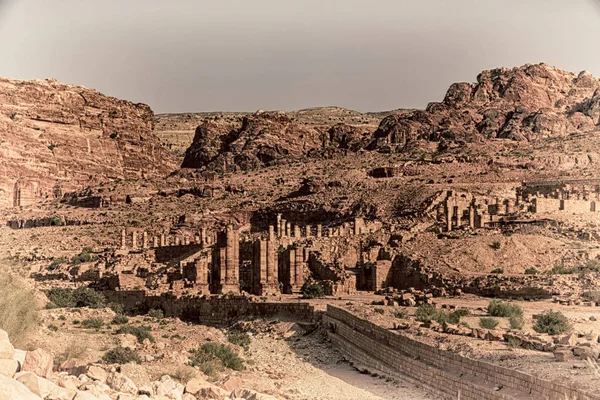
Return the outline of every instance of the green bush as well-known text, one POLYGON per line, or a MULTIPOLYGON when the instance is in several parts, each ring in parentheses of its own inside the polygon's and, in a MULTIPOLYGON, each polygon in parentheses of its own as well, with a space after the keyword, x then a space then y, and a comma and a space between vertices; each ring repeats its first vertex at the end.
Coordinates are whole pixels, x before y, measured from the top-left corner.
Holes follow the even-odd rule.
POLYGON ((320 283, 308 283, 308 282, 303 286, 302 291, 303 297, 307 299, 319 298, 324 297, 324 290, 320 283))
POLYGON ((496 317, 500 317, 523 316, 523 309, 519 305, 500 301, 498 300, 492 300, 488 305, 488 313, 492 316, 496 317))
POLYGON ((102 328, 104 324, 104 320, 101 318, 88 318, 90 319, 86 319, 81 322, 81 327, 85 329, 96 329, 98 330, 102 328))
POLYGON ((141 359, 139 355, 133 350, 129 348, 119 346, 108 351, 103 355, 102 360, 104 363, 111 364, 126 364, 132 362, 139 364, 141 364, 141 359))
POLYGON ((151 333, 151 327, 147 326, 141 326, 123 325, 117 330, 116 334, 130 334, 134 335, 139 343, 143 343, 144 339, 148 339, 150 342, 154 342, 154 338, 151 333))
POLYGON ((250 337, 247 333, 243 332, 229 332, 227 335, 228 341, 233 344, 239 346, 243 348, 247 351, 249 346, 251 342, 251 338, 250 337))
POLYGON ((533 327, 536 332, 541 333, 546 333, 550 335, 556 335, 564 333, 570 330, 570 324, 567 317, 558 311, 546 311, 537 318, 536 322, 533 327))
POLYGON ((374 308, 374 310, 375 312, 383 315, 385 312, 385 310, 381 308, 374 308))
POLYGON ((492 274, 503 274, 504 272, 505 271, 501 268, 496 268, 491 271, 492 274))
POLYGON ((50 265, 48 266, 48 270, 52 271, 59 267, 60 265, 65 263, 68 261, 66 257, 60 257, 58 258, 54 258, 50 265))
POLYGON ((536 268, 532 267, 531 268, 527 268, 524 272, 526 274, 530 275, 534 275, 539 274, 539 272, 536 268))
POLYGON ((480 320, 480 326, 487 329, 492 329, 496 328, 499 322, 495 319, 490 317, 481 317, 480 320))
POLYGON ((63 308, 81 307, 100 308, 105 307, 106 300, 102 294, 92 289, 81 287, 76 289, 66 288, 54 288, 47 291, 46 294, 51 303, 54 307, 63 308))
POLYGON ((114 317, 113 318, 111 321, 112 324, 121 325, 126 324, 129 322, 129 318, 127 316, 120 314, 119 314, 114 317))
POLYGON ((238 356, 230 346, 222 344, 210 343, 205 343, 197 349, 190 350, 191 358, 190 365, 195 367, 196 366, 207 375, 213 375, 217 372, 221 371, 225 368, 229 368, 233 370, 239 371, 244 369, 244 362, 242 358, 238 356))
POLYGON ((501 245, 501 243, 497 241, 493 242, 490 246, 492 249, 496 250, 500 249, 501 245))
POLYGON ((418 308, 415 314, 415 319, 421 322, 430 323, 431 321, 435 321, 441 324, 447 323, 456 324, 460 323, 460 318, 469 314, 469 311, 465 309, 460 309, 452 312, 448 312, 443 310, 438 310, 434 305, 428 304, 424 304, 418 308))
POLYGON ((54 325, 55 324, 50 324, 49 326, 48 324, 48 329, 55 332, 58 331, 58 326, 54 325))
POLYGON ((164 314, 162 310, 160 309, 152 309, 148 312, 148 316, 151 316, 149 317, 160 319, 164 318, 164 314))
POLYGON ((408 314, 408 312, 404 310, 400 310, 393 313, 394 317, 399 319, 403 319, 407 318, 408 314))
POLYGON ((524 320, 522 316, 518 315, 513 315, 509 317, 510 328, 512 329, 519 330, 523 329, 524 324, 524 320))
POLYGON ((582 297, 586 300, 594 302, 600 301, 600 291, 585 291, 587 292, 582 293, 582 297))
POLYGON ((553 267, 551 271, 551 274, 572 274, 578 271, 577 270, 576 268, 569 268, 563 265, 557 265, 553 267))
POLYGON ((84 248, 82 252, 76 255, 71 258, 71 262, 74 264, 78 264, 95 261, 97 258, 96 256, 91 254, 92 250, 89 248, 84 248))

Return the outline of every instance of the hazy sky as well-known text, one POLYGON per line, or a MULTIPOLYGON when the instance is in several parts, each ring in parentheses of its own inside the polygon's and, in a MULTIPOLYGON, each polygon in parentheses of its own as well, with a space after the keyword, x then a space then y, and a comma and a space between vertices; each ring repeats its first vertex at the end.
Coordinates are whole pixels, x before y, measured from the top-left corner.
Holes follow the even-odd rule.
POLYGON ((600 77, 600 6, 593 0, 179 0, 0 0, 0 76, 22 79, 53 77, 62 81, 94 88, 106 94, 149 104, 156 113, 219 110, 296 109, 314 106, 336 105, 365 111, 384 110, 402 107, 424 107, 428 102, 441 100, 448 86, 455 81, 473 81, 481 70, 503 66, 509 67, 541 61, 576 72, 585 69, 600 77))

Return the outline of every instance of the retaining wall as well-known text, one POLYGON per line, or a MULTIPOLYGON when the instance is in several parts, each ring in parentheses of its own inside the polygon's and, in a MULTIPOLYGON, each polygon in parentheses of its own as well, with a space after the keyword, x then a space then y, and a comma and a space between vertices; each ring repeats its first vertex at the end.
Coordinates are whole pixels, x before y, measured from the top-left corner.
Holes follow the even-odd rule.
POLYGON ((375 373, 416 383, 446 399, 475 400, 520 400, 525 399, 568 400, 593 400, 600 399, 600 394, 589 394, 514 370, 460 356, 454 353, 436 348, 401 335, 359 318, 345 310, 329 305, 323 317, 323 323, 333 343, 350 359, 358 366, 375 373))

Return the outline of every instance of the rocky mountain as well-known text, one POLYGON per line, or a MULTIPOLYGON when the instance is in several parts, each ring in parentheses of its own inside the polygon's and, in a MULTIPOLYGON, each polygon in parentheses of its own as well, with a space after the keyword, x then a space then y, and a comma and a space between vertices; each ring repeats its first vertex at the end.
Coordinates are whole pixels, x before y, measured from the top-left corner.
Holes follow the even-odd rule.
POLYGON ((441 103, 430 103, 426 109, 404 114, 394 114, 383 119, 368 148, 373 150, 402 151, 406 146, 423 141, 481 141, 486 139, 501 138, 523 141, 533 141, 540 138, 563 137, 569 134, 598 130, 600 126, 600 80, 585 71, 576 74, 543 64, 527 65, 511 69, 502 68, 484 71, 478 76, 476 83, 456 83, 452 85, 441 103))
POLYGON ((55 80, 18 81, 0 78, 0 207, 24 205, 44 199, 57 197, 65 192, 82 188, 88 185, 112 180, 159 176, 166 174, 177 168, 173 155, 161 147, 158 139, 153 133, 153 113, 149 106, 106 96, 94 90, 79 86, 66 85, 55 80))

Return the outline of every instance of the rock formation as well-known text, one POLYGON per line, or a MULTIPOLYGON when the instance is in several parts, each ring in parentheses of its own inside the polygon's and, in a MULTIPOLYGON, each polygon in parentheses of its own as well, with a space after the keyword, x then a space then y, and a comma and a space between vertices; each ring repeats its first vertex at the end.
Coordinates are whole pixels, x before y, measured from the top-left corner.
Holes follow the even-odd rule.
POLYGON ((452 85, 441 103, 430 103, 425 110, 419 110, 409 113, 392 115, 383 119, 368 148, 373 150, 400 151, 420 141, 477 141, 485 139, 502 138, 524 141, 532 141, 539 138, 562 137, 572 133, 594 131, 600 124, 600 80, 583 71, 578 75, 543 64, 536 64, 509 69, 503 68, 484 71, 478 76, 476 83, 456 83, 452 85))
POLYGON ((164 175, 177 168, 173 156, 162 147, 153 133, 152 111, 149 106, 130 102, 106 96, 94 90, 79 86, 66 85, 55 80, 18 81, 0 78, 0 162, 2 166, 0 176, 0 207, 23 206, 44 199, 59 197, 65 192, 83 188, 90 184, 117 179, 126 179, 164 175))

